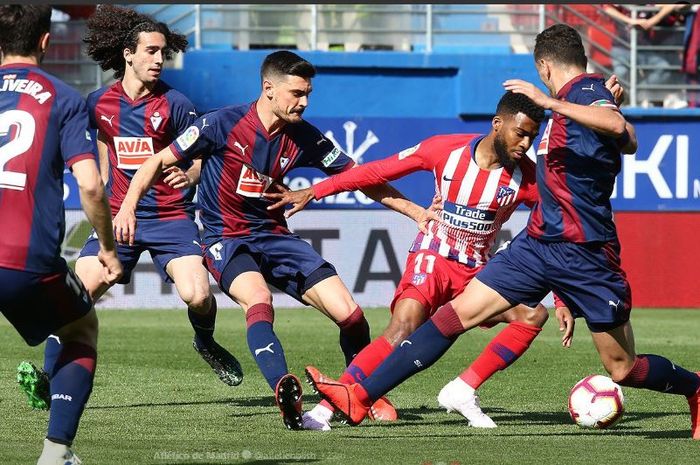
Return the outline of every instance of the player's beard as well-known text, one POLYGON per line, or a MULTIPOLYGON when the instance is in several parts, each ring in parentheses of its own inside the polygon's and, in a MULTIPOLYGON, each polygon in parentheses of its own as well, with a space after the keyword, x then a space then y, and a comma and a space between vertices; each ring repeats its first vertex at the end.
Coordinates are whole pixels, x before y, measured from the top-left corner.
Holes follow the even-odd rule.
POLYGON ((509 156, 506 142, 502 135, 497 134, 494 140, 494 148, 499 162, 503 167, 510 168, 515 165, 515 161, 509 156))

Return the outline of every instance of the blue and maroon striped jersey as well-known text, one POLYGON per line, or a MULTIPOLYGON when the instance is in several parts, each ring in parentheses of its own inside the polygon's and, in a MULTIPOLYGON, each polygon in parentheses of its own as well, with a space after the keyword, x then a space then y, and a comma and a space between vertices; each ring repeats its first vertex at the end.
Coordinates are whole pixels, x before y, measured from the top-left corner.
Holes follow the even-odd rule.
POLYGON ((258 116, 255 102, 240 106, 229 106, 203 115, 176 140, 170 147, 176 156, 183 159, 191 159, 201 153, 204 158, 198 194, 205 243, 210 244, 222 237, 236 237, 258 232, 265 232, 285 234, 289 233, 282 209, 269 211, 265 208, 271 203, 261 195, 275 182, 281 182, 285 174, 295 167, 316 167, 328 174, 335 174, 353 166, 353 160, 335 146, 316 128, 306 121, 295 124, 288 124, 272 136, 268 134, 258 116))
POLYGON ((65 232, 63 197, 64 193, 63 174, 65 165, 71 166, 78 161, 88 158, 96 160, 96 147, 90 136, 87 106, 79 94, 57 78, 30 64, 0 65, 0 226, 3 232, 0 239, 0 267, 39 273, 55 272, 61 263, 60 248, 65 232))
MULTIPOLYGON (((541 138, 537 154, 537 182, 541 200, 531 214, 527 230, 532 237, 548 241, 567 241, 577 243, 608 241, 617 237, 610 200, 616 176, 621 168, 621 154, 617 139, 600 134, 554 111, 541 138)), ((603 77, 599 75, 582 74, 569 81, 559 92, 556 98, 577 104, 591 106, 603 106, 617 109, 613 96, 605 86, 603 77)))
MULTIPOLYGON (((90 94, 87 99, 92 127, 99 131, 100 139, 106 142, 109 159, 109 179, 107 187, 112 214, 116 215, 125 196, 132 178, 136 171, 146 159, 166 147, 192 124, 197 116, 193 105, 186 97, 159 80, 152 92, 134 101, 124 91, 120 80, 112 85, 104 87, 90 94)), ((193 199, 195 188, 175 189, 164 183, 161 179, 157 180, 138 205, 136 211, 136 219, 175 219, 194 218, 194 208, 193 199)), ((185 169, 191 165, 180 166, 185 169)))

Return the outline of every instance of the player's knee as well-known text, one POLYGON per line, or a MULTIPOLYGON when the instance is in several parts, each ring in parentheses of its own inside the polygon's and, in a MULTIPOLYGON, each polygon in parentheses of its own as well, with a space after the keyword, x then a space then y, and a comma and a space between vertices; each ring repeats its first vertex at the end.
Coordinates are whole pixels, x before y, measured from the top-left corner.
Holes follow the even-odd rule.
POLYGON ((529 325, 538 327, 542 328, 549 318, 549 314, 546 308, 542 304, 538 304, 534 311, 530 311, 526 313, 525 320, 524 322, 529 325))
POLYGON ((210 294, 209 290, 196 286, 186 296, 182 296, 184 301, 187 305, 189 310, 193 311, 196 313, 207 313, 211 305, 210 294))
POLYGON ((265 304, 272 305, 272 295, 269 290, 269 289, 261 287, 251 289, 247 292, 245 296, 237 299, 242 306, 247 307, 258 304, 265 304))

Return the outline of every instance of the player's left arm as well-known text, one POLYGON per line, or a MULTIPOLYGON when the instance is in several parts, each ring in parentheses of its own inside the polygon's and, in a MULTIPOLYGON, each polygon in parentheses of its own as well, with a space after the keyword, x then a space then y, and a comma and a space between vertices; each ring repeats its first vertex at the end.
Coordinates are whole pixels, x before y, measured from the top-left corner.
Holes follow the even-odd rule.
POLYGON ((388 183, 385 183, 380 185, 367 187, 359 190, 368 197, 390 209, 402 214, 415 221, 422 232, 426 232, 426 226, 429 220, 438 218, 437 214, 433 211, 424 208, 407 199, 403 194, 388 183))
POLYGON ((540 89, 533 84, 523 80, 512 79, 504 82, 504 88, 509 91, 526 95, 536 104, 566 117, 600 134, 618 139, 625 136, 627 123, 624 117, 612 101, 607 105, 583 105, 553 98, 544 94, 540 89))

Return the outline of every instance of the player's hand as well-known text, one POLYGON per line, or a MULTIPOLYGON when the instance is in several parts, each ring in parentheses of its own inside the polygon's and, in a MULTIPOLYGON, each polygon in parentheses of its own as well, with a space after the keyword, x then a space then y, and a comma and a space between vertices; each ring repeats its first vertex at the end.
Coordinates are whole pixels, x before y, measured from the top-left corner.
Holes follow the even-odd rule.
POLYGON ((123 205, 113 220, 114 236, 117 243, 122 244, 126 244, 130 246, 134 245, 136 225, 136 217, 133 209, 126 209, 123 205))
POLYGON ((270 186, 278 190, 278 192, 266 192, 262 195, 266 198, 276 202, 266 208, 268 210, 272 210, 283 207, 287 205, 292 205, 291 209, 285 211, 284 216, 288 218, 304 208, 310 201, 314 199, 314 194, 312 189, 310 188, 294 191, 289 190, 287 187, 277 183, 270 186))
POLYGON ((444 208, 444 203, 442 197, 436 193, 433 198, 429 207, 423 211, 419 217, 416 220, 418 228, 422 233, 427 234, 428 232, 428 225, 430 221, 440 222, 440 213, 444 208))
POLYGON ((559 323, 559 331, 563 333, 562 338, 562 346, 567 348, 571 346, 573 338, 574 333, 575 321, 568 307, 556 307, 555 314, 557 319, 559 323))
POLYGON ((180 168, 176 166, 171 166, 162 172, 167 175, 162 181, 173 188, 178 189, 189 187, 193 185, 193 180, 189 177, 187 173, 180 168))
POLYGON ((550 109, 553 99, 543 93, 540 89, 530 82, 518 79, 511 79, 505 81, 503 85, 506 91, 510 91, 516 93, 523 94, 530 98, 534 103, 546 109, 550 109))
POLYGON ((102 274, 102 281, 107 285, 111 286, 119 281, 123 274, 123 270, 122 265, 117 256, 116 251, 109 251, 99 250, 97 257, 103 267, 102 274))
POLYGON ((611 92, 614 98, 617 105, 620 106, 623 100, 624 96, 624 89, 621 84, 618 80, 617 76, 613 74, 605 83, 605 87, 611 92))

